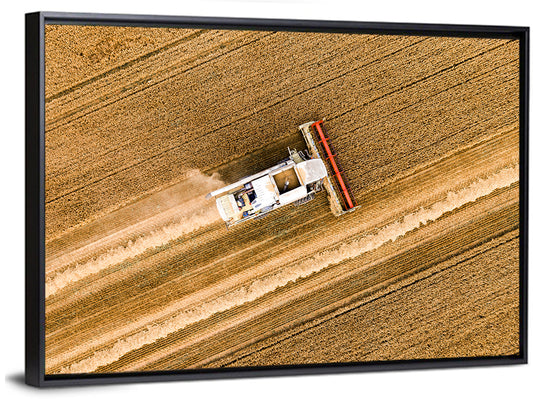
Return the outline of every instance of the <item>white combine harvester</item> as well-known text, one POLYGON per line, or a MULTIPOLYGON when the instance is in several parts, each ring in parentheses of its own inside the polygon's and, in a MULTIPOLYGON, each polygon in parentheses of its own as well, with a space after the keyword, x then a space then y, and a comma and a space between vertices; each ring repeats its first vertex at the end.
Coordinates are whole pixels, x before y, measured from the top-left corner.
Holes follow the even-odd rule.
POLYGON ((333 213, 337 216, 356 209, 357 205, 344 179, 335 159, 335 155, 330 146, 321 120, 307 123, 299 126, 308 147, 306 152, 289 149, 289 158, 270 168, 207 194, 206 199, 215 198, 218 211, 228 227, 249 220, 263 217, 274 209, 290 204, 300 205, 315 198, 315 193, 326 188, 333 213), (329 164, 327 168, 315 143, 313 135, 316 135, 318 140, 322 147, 322 154, 329 164), (334 177, 335 186, 330 176, 334 177), (344 199, 339 201, 339 196, 344 199))

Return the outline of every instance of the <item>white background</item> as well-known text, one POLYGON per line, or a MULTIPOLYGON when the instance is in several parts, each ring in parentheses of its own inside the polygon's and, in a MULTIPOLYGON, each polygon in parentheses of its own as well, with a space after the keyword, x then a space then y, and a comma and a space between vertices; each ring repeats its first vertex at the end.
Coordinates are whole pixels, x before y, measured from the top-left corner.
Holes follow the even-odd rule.
POLYGON ((533 12, 527 8, 527 1, 498 0, 492 1, 442 0, 438 2, 409 0, 352 2, 335 0, 301 0, 175 1, 130 1, 91 0, 83 2, 69 1, 9 1, 2 3, 1 42, 1 127, 0 156, 1 190, 0 194, 1 252, 0 266, 4 271, 2 281, 2 364, 5 380, 2 388, 5 398, 31 397, 39 395, 47 397, 106 398, 110 397, 193 398, 213 397, 230 398, 325 398, 343 397, 376 398, 507 398, 530 397, 533 391, 533 369, 530 365, 460 369, 367 373, 337 375, 186 382, 176 382, 51 389, 40 390, 23 385, 24 359, 24 120, 24 13, 35 11, 52 11, 215 16, 403 22, 511 25, 531 26, 533 12))

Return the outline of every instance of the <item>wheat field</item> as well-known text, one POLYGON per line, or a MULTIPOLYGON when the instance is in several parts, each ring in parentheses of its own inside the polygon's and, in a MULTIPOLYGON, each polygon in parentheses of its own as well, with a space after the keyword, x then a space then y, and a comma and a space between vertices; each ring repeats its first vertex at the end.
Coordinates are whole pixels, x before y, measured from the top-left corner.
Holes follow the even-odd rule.
POLYGON ((517 40, 327 33, 46 25, 46 61, 46 374, 115 372, 513 355, 519 352, 519 49, 517 40), (207 193, 276 164, 287 156, 287 147, 303 148, 298 125, 323 118, 360 209, 338 217, 332 215, 325 191, 305 205, 283 207, 265 217, 227 229, 207 193))

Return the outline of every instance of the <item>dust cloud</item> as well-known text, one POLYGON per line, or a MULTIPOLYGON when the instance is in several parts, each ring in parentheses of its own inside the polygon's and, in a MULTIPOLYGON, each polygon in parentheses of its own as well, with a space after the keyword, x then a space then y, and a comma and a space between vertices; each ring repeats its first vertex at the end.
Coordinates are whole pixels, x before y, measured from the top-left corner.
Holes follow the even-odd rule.
POLYGON ((188 173, 185 180, 138 203, 133 204, 118 214, 116 222, 120 223, 124 220, 123 215, 138 215, 139 220, 126 219, 130 225, 112 234, 100 238, 74 251, 64 254, 52 261, 46 266, 53 271, 47 275, 46 288, 46 297, 50 296, 72 283, 133 258, 146 252, 157 248, 181 237, 217 222, 220 218, 214 201, 208 201, 204 198, 207 193, 225 185, 217 175, 207 176, 196 169, 188 173), (90 253, 104 249, 103 253, 84 262, 77 261, 90 253), (125 237, 132 237, 125 244, 117 245, 118 242, 123 242, 125 237), (57 271, 66 266, 64 270, 57 271))

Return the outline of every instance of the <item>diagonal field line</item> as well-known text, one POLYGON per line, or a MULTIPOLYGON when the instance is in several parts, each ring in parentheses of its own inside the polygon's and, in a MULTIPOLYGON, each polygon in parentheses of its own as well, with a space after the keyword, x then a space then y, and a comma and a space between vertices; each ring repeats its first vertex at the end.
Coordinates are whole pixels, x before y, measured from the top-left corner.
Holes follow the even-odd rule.
POLYGON ((49 96, 44 100, 47 102, 51 101, 75 91, 76 90, 88 85, 102 78, 134 65, 147 59, 155 55, 165 51, 177 45, 195 38, 208 31, 206 29, 197 31, 173 41, 170 42, 152 51, 142 55, 94 76, 49 96))

